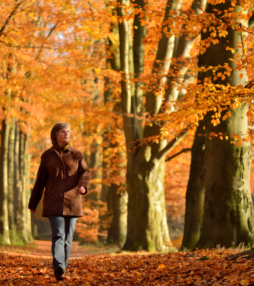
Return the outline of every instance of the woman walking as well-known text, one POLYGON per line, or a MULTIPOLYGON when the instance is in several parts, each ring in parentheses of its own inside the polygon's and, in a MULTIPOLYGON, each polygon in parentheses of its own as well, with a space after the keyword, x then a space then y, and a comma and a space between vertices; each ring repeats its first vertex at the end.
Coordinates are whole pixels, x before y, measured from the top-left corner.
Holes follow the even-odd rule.
POLYGON ((34 213, 45 189, 43 203, 43 216, 49 219, 52 231, 52 243, 53 265, 55 276, 57 280, 61 280, 66 270, 70 253, 74 231, 77 218, 83 216, 82 207, 82 195, 87 193, 90 176, 90 172, 84 159, 80 151, 75 149, 70 146, 70 124, 61 122, 54 125, 51 131, 51 139, 53 146, 42 154, 36 181, 30 197, 28 208, 34 213))

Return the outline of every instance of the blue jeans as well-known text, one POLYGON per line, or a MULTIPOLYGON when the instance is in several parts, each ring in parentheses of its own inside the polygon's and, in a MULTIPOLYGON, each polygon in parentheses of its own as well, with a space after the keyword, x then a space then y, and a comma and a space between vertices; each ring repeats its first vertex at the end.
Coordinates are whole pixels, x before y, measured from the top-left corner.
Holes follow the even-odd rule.
POLYGON ((64 272, 67 267, 73 238, 73 236, 77 219, 77 217, 60 216, 48 216, 49 219, 52 231, 52 248, 53 262, 53 266, 54 270, 59 264, 64 270, 64 272))

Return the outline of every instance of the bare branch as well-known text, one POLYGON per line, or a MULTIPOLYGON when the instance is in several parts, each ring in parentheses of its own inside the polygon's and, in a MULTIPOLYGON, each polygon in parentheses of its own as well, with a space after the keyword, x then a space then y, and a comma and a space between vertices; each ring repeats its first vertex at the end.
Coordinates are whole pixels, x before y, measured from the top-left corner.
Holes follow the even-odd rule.
MULTIPOLYGON (((1 40, 0 39, 0 43, 1 43, 8 47, 12 48, 27 49, 38 49, 41 47, 39 46, 28 46, 12 45, 7 43, 1 40)), ((52 50, 56 50, 56 51, 60 49, 56 48, 50 47, 45 47, 45 46, 42 48, 52 50)))
POLYGON ((183 149, 175 154, 169 157, 165 160, 166 162, 170 161, 174 158, 178 156, 183 153, 185 153, 191 151, 191 148, 186 148, 184 149, 183 149))
POLYGON ((168 153, 172 151, 186 136, 188 133, 188 131, 184 130, 179 135, 179 137, 176 137, 172 140, 160 151, 150 159, 151 162, 155 159, 159 160, 168 153))
POLYGON ((15 14, 20 5, 26 0, 24 0, 19 2, 18 2, 10 14, 5 21, 0 30, 0 37, 1 37, 6 27, 7 27, 10 20, 15 14))
MULTIPOLYGON (((57 26, 57 22, 50 30, 47 36, 44 40, 45 43, 46 39, 48 39, 53 32, 57 26)), ((41 53, 43 48, 44 48, 44 44, 43 42, 40 48, 36 57, 36 60, 39 59, 41 53)))
POLYGON ((89 5, 90 10, 93 20, 94 22, 95 20, 94 14, 91 3, 89 2, 91 1, 87 1, 89 5))

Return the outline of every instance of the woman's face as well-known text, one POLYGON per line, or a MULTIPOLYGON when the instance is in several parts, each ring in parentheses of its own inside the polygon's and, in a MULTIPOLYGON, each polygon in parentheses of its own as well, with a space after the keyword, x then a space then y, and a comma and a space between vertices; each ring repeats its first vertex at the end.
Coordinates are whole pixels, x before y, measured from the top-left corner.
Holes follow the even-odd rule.
POLYGON ((56 138, 59 145, 65 145, 69 142, 70 138, 70 129, 62 129, 58 132, 58 136, 57 134, 56 138))

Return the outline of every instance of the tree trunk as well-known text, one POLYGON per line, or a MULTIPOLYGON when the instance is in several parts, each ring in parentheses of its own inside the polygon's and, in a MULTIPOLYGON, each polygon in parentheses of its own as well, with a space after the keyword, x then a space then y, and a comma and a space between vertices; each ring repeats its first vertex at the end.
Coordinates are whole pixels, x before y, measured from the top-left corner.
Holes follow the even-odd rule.
MULTIPOLYGON (((94 139, 93 139, 91 147, 90 167, 92 174, 93 175, 91 175, 93 179, 100 179, 101 177, 101 175, 99 171, 100 161, 100 157, 99 150, 100 146, 96 140, 94 139)), ((93 184, 95 183, 91 184, 90 188, 92 192, 86 196, 93 201, 98 202, 100 199, 100 190, 97 188, 99 187, 97 183, 93 184)))
POLYGON ((15 148, 14 163, 14 216, 16 227, 19 235, 21 233, 22 227, 22 215, 21 200, 22 184, 20 174, 20 162, 19 158, 20 148, 20 138, 19 127, 19 123, 17 120, 15 128, 15 145, 14 150, 15 148))
POLYGON ((121 186, 114 184, 110 184, 112 185, 108 188, 107 201, 108 212, 112 214, 112 219, 110 223, 110 226, 108 230, 108 237, 107 239, 108 243, 114 243, 121 247, 123 246, 126 240, 127 232, 127 211, 128 195, 126 191, 125 190, 121 190, 121 186))
POLYGON ((201 120, 195 134, 193 145, 191 151, 191 164, 188 184, 187 187, 186 198, 185 217, 184 234, 182 243, 181 250, 187 249, 192 250, 196 245, 198 241, 200 236, 200 232, 203 216, 203 212, 205 193, 205 139, 204 132, 203 128, 206 124, 206 120, 201 120))
POLYGON ((10 242, 9 230, 8 211, 8 147, 9 135, 10 123, 9 123, 5 120, 2 121, 1 143, 1 147, 0 168, 0 222, 0 233, 2 237, 2 242, 5 243, 9 244, 10 242))
POLYGON ((25 188, 26 196, 26 203, 25 207, 26 215, 26 231, 28 239, 28 241, 32 240, 33 239, 32 228, 32 218, 30 210, 27 206, 28 206, 29 201, 31 194, 31 189, 27 186, 31 184, 30 181, 29 173, 30 169, 30 164, 31 156, 28 152, 28 135, 30 134, 29 132, 26 136, 26 166, 25 170, 26 176, 26 190, 25 188))
MULTIPOLYGON (((102 194, 102 200, 106 199, 107 205, 107 212, 104 217, 104 227, 106 226, 107 231, 108 235, 107 238, 107 242, 116 244, 121 247, 122 247, 126 240, 127 230, 127 206, 128 196, 126 191, 122 189, 124 186, 117 184, 112 184, 109 186, 104 186, 102 194)), ((115 71, 120 71, 120 63, 118 42, 114 43, 110 38, 106 38, 106 53, 111 57, 106 60, 107 68, 110 68, 115 71)), ((104 146, 103 153, 106 152, 110 148, 119 148, 118 143, 116 139, 111 135, 111 131, 116 132, 109 127, 104 132, 104 137, 103 142, 104 146), (114 143, 110 142, 113 138, 114 143)), ((106 104, 112 100, 112 93, 111 89, 112 83, 110 77, 105 77, 104 96, 104 104, 106 104)), ((123 166, 118 166, 117 170, 112 173, 109 172, 109 162, 103 162, 104 170, 104 178, 109 177, 113 177, 119 175, 118 171, 123 169, 123 166)), ((111 30, 115 38, 119 37, 119 27, 111 25, 111 30)), ((128 66, 129 70, 133 70, 133 61, 129 56, 128 62, 128 66)), ((114 107, 114 110, 119 111, 119 105, 117 102, 114 107)), ((132 40, 131 39, 131 30, 128 31, 128 41, 132 40)), ((132 53, 133 48, 129 45, 129 52, 128 54, 132 53)), ((116 155, 122 157, 122 161, 124 161, 124 157, 122 153, 118 154, 116 155)))
MULTIPOLYGON (((126 140, 127 154, 127 188, 129 197, 128 206, 128 220, 127 239, 123 249, 130 250, 137 250, 141 248, 151 251, 157 250, 162 251, 168 251, 173 250, 170 245, 169 233, 165 208, 164 187, 164 177, 165 155, 159 157, 159 159, 155 159, 160 151, 165 147, 165 141, 160 141, 159 144, 148 144, 141 147, 139 146, 141 139, 160 135, 160 129, 155 123, 151 126, 147 126, 142 130, 143 126, 137 126, 140 120, 136 120, 128 114, 137 114, 140 109, 141 100, 137 85, 135 89, 136 91, 133 95, 130 83, 130 76, 129 64, 130 60, 129 47, 132 46, 129 35, 130 27, 130 23, 124 19, 119 25, 121 70, 123 76, 121 82, 123 123, 126 140)), ((146 112, 152 116, 160 111, 163 97, 163 90, 166 79, 166 75, 170 66, 172 54, 174 49, 174 36, 168 38, 166 34, 172 32, 171 28, 168 25, 168 19, 172 10, 176 11, 181 5, 181 1, 167 1, 162 28, 162 34, 159 41, 157 53, 152 72, 153 77, 158 80, 158 85, 154 84, 146 94, 146 112), (159 91, 159 95, 155 95, 159 91)), ((134 73, 139 74, 142 69, 144 53, 142 47, 137 49, 137 45, 143 43, 142 39, 134 39, 135 44, 134 49, 135 54, 138 50, 139 52, 136 57, 135 69, 134 73)), ((125 13, 123 6, 129 6, 130 2, 127 0, 118 0, 120 6, 117 8, 118 16, 123 17, 125 13)), ((134 34, 134 37, 143 37, 144 33, 142 32, 134 34)), ((141 7, 142 1, 138 1, 141 7)))
POLYGON ((16 119, 12 119, 12 122, 10 123, 9 138, 8 159, 8 213, 9 223, 10 235, 11 241, 15 234, 14 211, 14 156, 15 136, 15 125, 16 119))
MULTIPOLYGON (((184 77, 188 70, 189 64, 185 62, 192 57, 190 53, 194 42, 199 35, 199 34, 192 36, 183 32, 188 27, 188 23, 183 25, 182 29, 183 33, 180 37, 175 39, 175 43, 173 56, 175 60, 175 64, 171 66, 171 74, 173 71, 173 75, 168 74, 167 85, 165 92, 165 98, 166 102, 174 101, 178 99, 179 91, 179 87, 184 80, 184 77)), ((203 10, 205 7, 207 0, 194 0, 190 8, 197 16, 204 11, 203 10)), ((189 16, 190 19, 190 15, 193 17, 191 13, 189 16)))
POLYGON ((134 69, 135 85, 135 89, 133 98, 134 104, 132 104, 134 117, 133 122, 135 130, 135 138, 143 138, 143 130, 142 123, 139 118, 142 114, 143 95, 144 93, 141 88, 143 85, 139 77, 141 76, 144 71, 145 49, 145 45, 143 41, 146 36, 147 32, 146 25, 142 25, 141 19, 145 19, 145 12, 146 0, 132 0, 132 2, 136 4, 139 9, 139 13, 135 14, 134 19, 133 28, 134 26, 133 33, 133 55, 134 69))
MULTIPOLYGON (((200 238, 197 244, 197 248, 212 248, 218 245, 229 247, 241 243, 250 244, 254 243, 253 229, 254 225, 253 207, 250 190, 250 170, 252 155, 250 142, 242 142, 243 145, 231 144, 233 134, 237 134, 242 138, 246 137, 248 133, 248 121, 247 117, 248 105, 242 102, 241 106, 235 109, 230 109, 231 116, 215 127, 211 122, 211 116, 215 113, 210 111, 207 121, 207 134, 222 132, 228 136, 229 140, 222 140, 218 137, 206 136, 206 183, 206 192, 204 206, 204 213, 201 231, 200 238)), ((217 38, 220 43, 215 45, 211 44, 202 58, 204 67, 223 65, 226 63, 233 69, 231 75, 224 80, 220 77, 213 83, 225 85, 229 84, 232 86, 241 85, 245 86, 247 82, 247 77, 246 70, 235 70, 236 64, 228 59, 242 55, 242 48, 238 46, 241 41, 241 32, 237 32, 238 26, 226 23, 226 18, 222 18, 224 11, 233 8, 236 13, 240 12, 244 15, 249 11, 244 11, 241 5, 231 6, 231 1, 226 1, 226 3, 215 5, 208 4, 207 13, 214 13, 213 9, 217 9, 223 13, 217 14, 218 20, 224 22, 228 27, 226 37, 217 38), (236 49, 234 55, 224 47, 236 49), (241 72, 243 76, 239 78, 241 72)), ((204 76, 213 78, 211 70, 203 72, 204 76)), ((243 20, 241 20, 241 25, 246 27, 247 23, 243 20)), ((202 35, 203 39, 209 37, 209 33, 202 35)))
POLYGON ((28 138, 26 134, 22 131, 20 131, 20 176, 22 185, 21 200, 21 206, 22 222, 21 237, 23 241, 28 242, 31 238, 31 220, 27 220, 28 216, 27 211, 28 213, 28 205, 27 176, 27 172, 28 156, 27 152, 28 146, 28 138))
POLYGON ((164 187, 165 162, 165 158, 163 157, 153 165, 149 161, 143 160, 134 160, 133 169, 128 172, 127 181, 129 200, 132 202, 128 204, 128 227, 127 240, 124 249, 136 251, 142 249, 152 252, 156 250, 163 252, 174 251, 175 249, 171 247, 165 207, 164 187))

